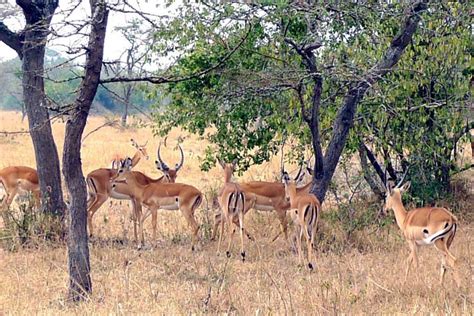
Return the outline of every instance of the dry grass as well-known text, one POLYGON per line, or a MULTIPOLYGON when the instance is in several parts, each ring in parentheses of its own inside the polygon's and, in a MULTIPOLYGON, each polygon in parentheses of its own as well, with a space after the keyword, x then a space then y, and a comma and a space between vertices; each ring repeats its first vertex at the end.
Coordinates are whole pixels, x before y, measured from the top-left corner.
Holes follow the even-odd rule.
MULTIPOLYGON (((159 237, 150 249, 137 251, 126 235, 131 238, 128 205, 114 205, 110 210, 107 202, 94 219, 98 238, 91 243, 91 260, 94 291, 90 300, 78 305, 67 304, 64 300, 67 282, 66 250, 64 246, 52 247, 40 242, 37 247, 12 253, 0 250, 0 313, 33 314, 129 314, 133 313, 156 314, 226 313, 247 314, 324 314, 347 313, 351 314, 396 313, 473 314, 473 297, 472 291, 474 262, 473 249, 474 224, 464 223, 455 240, 452 251, 458 257, 463 286, 457 289, 449 272, 444 287, 438 285, 439 256, 434 249, 424 249, 420 255, 420 268, 405 285, 401 282, 408 250, 395 226, 383 231, 368 230, 353 237, 364 247, 345 247, 340 251, 317 252, 317 269, 312 273, 298 266, 296 256, 285 248, 284 241, 269 242, 278 230, 278 222, 273 214, 252 212, 248 217, 248 229, 257 237, 255 242, 247 242, 248 262, 242 263, 237 258, 237 246, 234 245, 234 256, 228 260, 224 255, 216 256, 217 243, 208 241, 210 211, 203 207, 199 214, 204 237, 200 251, 191 252, 189 231, 179 213, 166 211, 159 212, 159 237)), ((86 139, 83 150, 84 172, 109 164, 110 157, 116 152, 134 154, 128 140, 133 136, 139 143, 149 139, 151 160, 140 163, 136 168, 154 176, 160 175, 152 166, 158 141, 148 129, 122 130, 106 127, 86 139)), ((221 182, 221 172, 216 168, 206 174, 199 171, 197 158, 203 151, 202 142, 195 137, 187 137, 183 144, 186 151, 185 165, 177 181, 193 184, 205 193, 217 188, 221 182)), ((0 168, 17 164, 35 166, 32 146, 28 135, 0 136, 0 168)), ((263 173, 254 168, 245 174, 244 179, 271 179, 276 177, 280 163, 276 160, 263 167, 263 173)), ((17 130, 21 126, 26 127, 16 113, 2 112, 0 118, 0 130, 17 130)), ((342 234, 325 223, 321 229, 324 240, 320 242, 320 249, 326 249, 333 236, 342 234)), ((62 123, 54 123, 54 134, 60 148, 64 134, 62 123)), ((163 153, 164 158, 172 164, 179 159, 179 153, 168 148, 163 153)), ((102 124, 104 120, 91 117, 86 132, 102 124)), ((170 145, 180 134, 175 130, 169 137, 170 145)))

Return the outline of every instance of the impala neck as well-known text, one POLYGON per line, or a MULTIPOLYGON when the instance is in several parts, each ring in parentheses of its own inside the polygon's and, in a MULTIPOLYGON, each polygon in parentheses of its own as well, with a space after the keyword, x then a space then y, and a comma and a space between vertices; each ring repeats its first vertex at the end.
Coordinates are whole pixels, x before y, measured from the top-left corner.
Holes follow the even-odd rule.
POLYGON ((135 167, 137 165, 141 158, 141 154, 139 150, 138 149, 132 158, 132 163, 131 168, 135 167))
POLYGON ((402 229, 403 229, 404 222, 407 214, 407 212, 401 200, 402 199, 397 199, 392 202, 392 208, 394 212, 397 224, 401 230, 402 229))
POLYGON ((297 197, 296 188, 296 184, 294 183, 289 183, 287 186, 288 196, 289 194, 290 199, 290 203, 293 204, 295 203, 296 195, 297 197))
POLYGON ((229 168, 225 168, 227 169, 224 169, 224 182, 226 183, 230 183, 232 178, 232 172, 229 168))

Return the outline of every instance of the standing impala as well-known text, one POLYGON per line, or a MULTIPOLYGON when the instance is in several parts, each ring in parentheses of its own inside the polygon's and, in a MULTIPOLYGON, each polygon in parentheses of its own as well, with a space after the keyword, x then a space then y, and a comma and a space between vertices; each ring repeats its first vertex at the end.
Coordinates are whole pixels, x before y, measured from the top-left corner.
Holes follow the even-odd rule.
POLYGON ((231 164, 227 164, 219 160, 219 162, 223 169, 224 173, 224 184, 219 193, 218 200, 222 211, 220 215, 223 217, 220 221, 221 229, 218 246, 218 252, 219 254, 224 231, 224 225, 227 221, 228 231, 228 245, 226 253, 227 257, 230 257, 230 250, 235 229, 232 228, 232 223, 238 225, 239 229, 241 244, 241 257, 242 261, 245 261, 244 239, 243 237, 244 233, 244 216, 248 210, 252 207, 255 200, 254 194, 250 196, 245 194, 238 183, 232 182, 232 175, 237 162, 235 159, 231 164))
MULTIPOLYGON (((286 198, 285 193, 285 188, 282 182, 251 181, 252 182, 240 183, 240 187, 246 195, 254 197, 254 201, 251 208, 261 211, 270 211, 275 210, 278 218, 280 222, 281 230, 273 239, 274 242, 283 232, 286 242, 288 239, 287 227, 288 223, 286 213, 290 206, 290 204, 286 198)), ((219 225, 221 221, 221 214, 216 214, 215 219, 213 233, 211 239, 214 239, 219 225)), ((297 188, 297 192, 309 192, 311 185, 311 181, 305 185, 297 188)), ((296 178, 298 184, 304 176, 301 165, 296 178)), ((311 174, 313 173, 311 169, 308 165, 307 171, 311 174)))
POLYGON ((203 199, 202 194, 198 189, 190 185, 178 183, 157 183, 141 184, 135 173, 124 166, 118 170, 117 174, 112 180, 112 185, 114 189, 121 184, 126 184, 130 192, 130 194, 136 202, 147 207, 147 212, 143 215, 138 207, 136 215, 139 223, 139 228, 142 246, 144 244, 143 223, 146 218, 151 214, 152 215, 153 239, 156 240, 156 235, 157 213, 158 209, 176 210, 180 210, 191 228, 193 236, 192 247, 193 251, 198 241, 198 234, 199 226, 194 217, 195 210, 199 207, 203 199))
POLYGON ((286 196, 290 201, 290 214, 294 223, 296 224, 296 230, 297 236, 296 236, 298 252, 300 263, 303 263, 302 254, 302 238, 305 237, 307 246, 307 255, 308 267, 311 271, 313 269, 313 265, 311 261, 313 257, 313 252, 314 240, 321 210, 321 206, 319 201, 312 193, 297 193, 296 182, 291 180, 287 172, 283 172, 283 177, 282 177, 285 187, 286 196))
POLYGON ((38 177, 36 170, 32 168, 24 166, 11 166, 0 170, 0 182, 3 186, 6 192, 6 195, 2 203, 2 210, 6 209, 10 206, 19 190, 24 191, 31 191, 34 197, 36 206, 39 206, 40 200, 40 189, 38 177))
MULTIPOLYGON (((131 139, 132 145, 136 150, 137 150, 132 158, 132 168, 136 166, 141 159, 142 158, 148 160, 149 158, 146 148, 148 141, 143 145, 139 145, 134 139, 131 139)), ((115 155, 111 163, 111 168, 113 169, 117 169, 121 166, 123 162, 127 157, 122 155, 116 154, 118 155, 115 155)))
MULTIPOLYGON (((137 231, 137 211, 141 212, 141 210, 136 210, 142 206, 135 201, 130 189, 127 184, 117 184, 113 189, 111 179, 117 175, 117 169, 100 168, 95 170, 88 174, 86 179, 89 190, 89 196, 87 209, 88 213, 88 224, 90 237, 93 235, 93 227, 92 220, 95 213, 107 200, 110 197, 116 199, 127 200, 131 200, 133 206, 134 234, 135 240, 138 240, 137 231)), ((171 182, 175 182, 178 172, 182 167, 184 163, 184 154, 180 145, 178 145, 181 157, 180 162, 176 164, 174 169, 169 168, 167 164, 161 159, 160 150, 161 152, 161 142, 157 152, 158 160, 155 161, 156 168, 163 172, 163 176, 157 179, 153 179, 140 172, 133 171, 137 180, 144 185, 152 183, 171 182)), ((132 158, 129 168, 133 168, 133 160, 132 158)))
POLYGON ((401 230, 409 246, 411 252, 407 260, 407 265, 405 275, 405 282, 406 282, 412 263, 417 269, 418 265, 418 260, 417 251, 419 246, 434 245, 442 254, 440 278, 440 284, 442 284, 446 270, 446 261, 453 270, 454 278, 458 286, 460 285, 459 277, 456 268, 456 259, 449 250, 456 233, 457 227, 457 218, 446 209, 439 207, 431 207, 417 208, 410 211, 406 210, 402 202, 402 194, 410 188, 410 181, 401 186, 406 174, 405 174, 397 185, 393 188, 389 185, 385 184, 387 191, 386 196, 385 209, 393 209, 397 224, 401 230))

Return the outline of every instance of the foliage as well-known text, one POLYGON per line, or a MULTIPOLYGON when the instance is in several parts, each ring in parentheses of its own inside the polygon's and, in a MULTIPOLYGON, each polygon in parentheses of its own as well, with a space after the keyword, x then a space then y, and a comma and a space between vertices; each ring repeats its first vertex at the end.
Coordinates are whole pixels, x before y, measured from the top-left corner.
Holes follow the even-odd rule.
MULTIPOLYGON (((176 76, 186 76, 212 67, 234 52, 220 67, 205 75, 168 85, 168 92, 172 97, 171 103, 164 109, 157 104, 155 113, 156 133, 165 134, 176 125, 207 138, 213 145, 206 152, 201 168, 207 169, 214 164, 214 156, 228 159, 239 158, 243 169, 266 160, 277 151, 284 138, 297 139, 300 150, 311 143, 310 133, 301 116, 300 105, 296 89, 301 88, 303 101, 308 104, 312 96, 313 78, 306 70, 302 58, 284 42, 288 38, 296 42, 310 44, 317 40, 321 43, 316 55, 320 76, 324 78, 320 110, 320 127, 322 147, 327 146, 335 117, 352 83, 372 67, 380 59, 400 25, 400 12, 406 11, 406 4, 380 3, 363 6, 348 2, 304 8, 288 2, 250 4, 236 4, 222 3, 210 6, 205 2, 201 5, 183 3, 174 19, 164 20, 155 34, 157 38, 156 50, 161 50, 167 56, 177 51, 182 53, 170 72, 176 76)), ((415 195, 424 200, 427 192, 422 192, 428 183, 439 186, 434 179, 440 179, 440 172, 444 172, 444 178, 440 183, 446 188, 446 172, 439 170, 454 168, 455 162, 453 135, 461 131, 466 102, 469 98, 470 58, 471 43, 469 29, 465 27, 469 17, 466 3, 435 3, 424 17, 421 27, 394 73, 372 86, 356 117, 356 127, 350 134, 345 150, 350 154, 356 151, 361 140, 372 143, 377 153, 389 152, 385 162, 400 159, 416 166, 410 170, 415 195)))

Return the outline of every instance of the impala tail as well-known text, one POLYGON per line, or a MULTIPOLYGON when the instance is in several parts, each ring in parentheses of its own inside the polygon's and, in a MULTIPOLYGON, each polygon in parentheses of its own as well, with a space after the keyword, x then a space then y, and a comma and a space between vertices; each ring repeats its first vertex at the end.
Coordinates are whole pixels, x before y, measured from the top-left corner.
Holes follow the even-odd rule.
POLYGON ((446 211, 447 215, 450 217, 444 221, 442 221, 437 229, 435 229, 433 233, 428 230, 430 229, 424 229, 423 234, 424 232, 424 237, 423 241, 427 244, 431 244, 438 240, 443 238, 449 235, 449 239, 451 240, 453 239, 457 229, 457 220, 455 216, 450 213, 451 212, 446 211))
POLYGON ((308 234, 311 238, 313 227, 317 218, 317 209, 315 205, 313 204, 308 204, 305 210, 304 215, 304 219, 306 224, 306 228, 308 232, 308 234))

